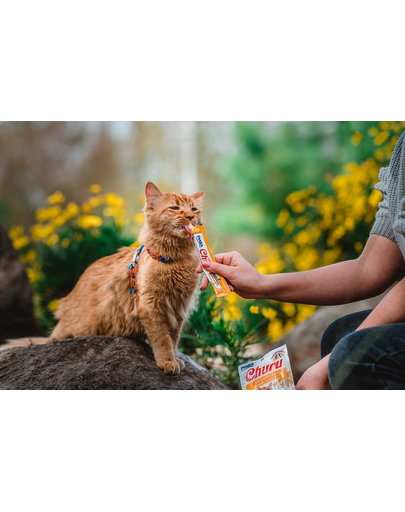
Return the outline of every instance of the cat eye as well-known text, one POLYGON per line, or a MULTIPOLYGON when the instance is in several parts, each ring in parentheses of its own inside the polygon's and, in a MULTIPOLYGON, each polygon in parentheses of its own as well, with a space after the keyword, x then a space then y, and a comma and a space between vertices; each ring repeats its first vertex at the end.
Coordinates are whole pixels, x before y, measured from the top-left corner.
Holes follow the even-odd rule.
POLYGON ((178 210, 181 209, 177 206, 170 206, 169 209, 174 210, 178 210))
POLYGON ((198 208, 193 207, 191 210, 194 212, 198 211, 198 208))

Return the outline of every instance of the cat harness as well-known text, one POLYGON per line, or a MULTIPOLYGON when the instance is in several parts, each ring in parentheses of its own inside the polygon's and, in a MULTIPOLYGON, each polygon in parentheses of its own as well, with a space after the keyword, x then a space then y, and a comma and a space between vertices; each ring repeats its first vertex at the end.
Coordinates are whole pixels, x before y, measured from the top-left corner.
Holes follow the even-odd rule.
POLYGON ((144 245, 136 249, 132 259, 131 263, 128 268, 129 268, 130 278, 130 292, 132 297, 135 289, 136 281, 137 263, 139 262, 140 256, 144 248, 148 252, 149 256, 153 259, 159 261, 163 263, 168 263, 172 261, 172 258, 165 258, 154 252, 144 245))

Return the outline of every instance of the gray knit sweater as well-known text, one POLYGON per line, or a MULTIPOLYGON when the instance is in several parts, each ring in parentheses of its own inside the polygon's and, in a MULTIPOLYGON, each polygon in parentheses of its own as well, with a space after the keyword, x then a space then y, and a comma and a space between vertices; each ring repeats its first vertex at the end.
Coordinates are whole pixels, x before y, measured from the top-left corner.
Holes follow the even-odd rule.
POLYGON ((370 234, 377 234, 385 237, 396 243, 399 247, 405 260, 405 141, 405 131, 400 137, 393 152, 389 166, 385 168, 381 168, 378 176, 379 181, 374 188, 380 191, 383 196, 376 214, 375 222, 370 234))

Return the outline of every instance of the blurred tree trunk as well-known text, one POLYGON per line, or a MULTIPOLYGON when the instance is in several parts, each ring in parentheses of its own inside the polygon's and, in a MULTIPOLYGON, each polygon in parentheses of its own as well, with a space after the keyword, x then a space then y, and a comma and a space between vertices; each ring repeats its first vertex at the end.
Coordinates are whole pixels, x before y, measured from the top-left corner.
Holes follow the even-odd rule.
POLYGON ((197 158, 197 122, 193 121, 187 122, 179 122, 179 136, 180 158, 180 180, 181 192, 189 194, 198 191, 199 186, 197 158))

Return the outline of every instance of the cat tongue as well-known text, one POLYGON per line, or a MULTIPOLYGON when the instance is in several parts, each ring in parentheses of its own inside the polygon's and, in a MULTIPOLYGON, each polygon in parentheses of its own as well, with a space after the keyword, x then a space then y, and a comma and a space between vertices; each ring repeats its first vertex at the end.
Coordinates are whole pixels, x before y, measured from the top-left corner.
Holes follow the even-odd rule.
POLYGON ((190 229, 186 224, 184 227, 185 231, 186 230, 190 237, 190 239, 193 239, 193 234, 190 229))

